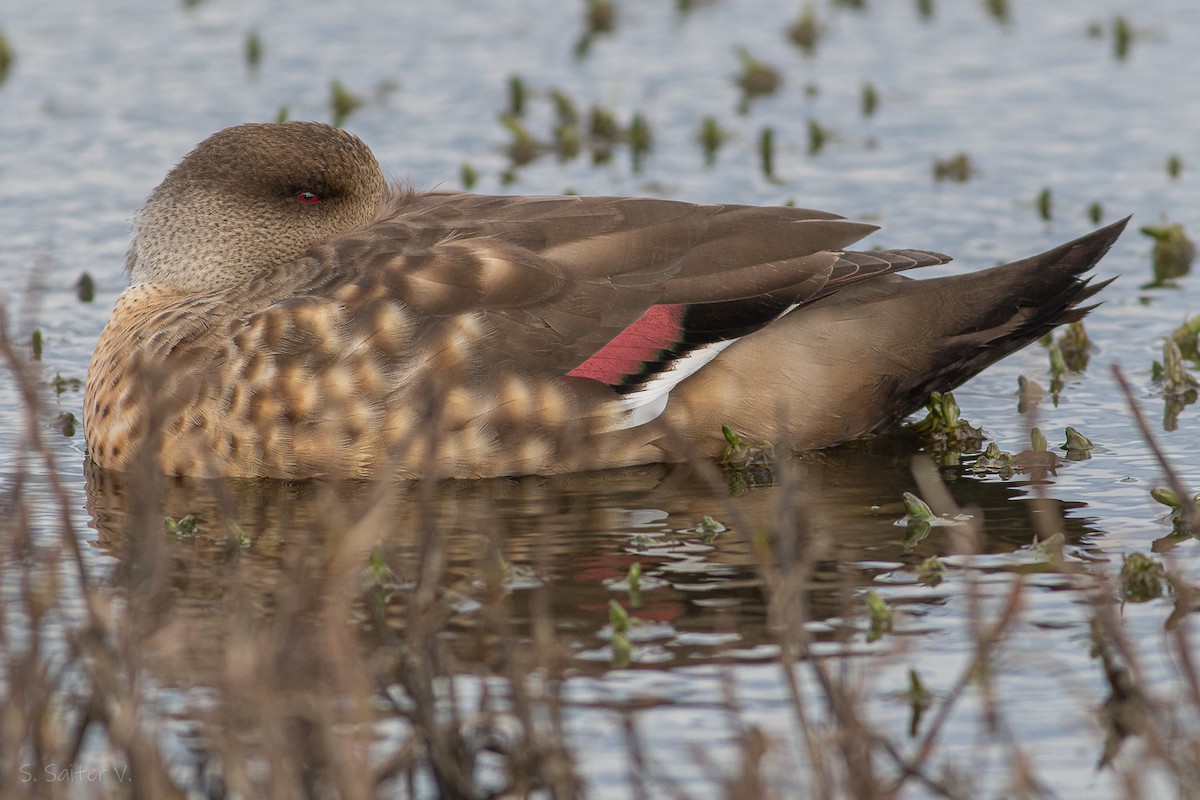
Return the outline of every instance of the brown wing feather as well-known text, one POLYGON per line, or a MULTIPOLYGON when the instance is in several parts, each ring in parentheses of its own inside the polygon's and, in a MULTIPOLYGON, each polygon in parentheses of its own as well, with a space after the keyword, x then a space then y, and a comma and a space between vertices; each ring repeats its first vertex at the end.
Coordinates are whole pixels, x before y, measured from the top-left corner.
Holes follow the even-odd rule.
MULTIPOLYGON (((522 364, 530 374, 562 375, 585 361, 656 303, 726 303, 785 290, 792 303, 802 303, 827 293, 831 278, 839 284, 879 271, 841 250, 875 228, 824 212, 782 207, 698 205, 666 200, 596 197, 513 197, 397 191, 372 225, 341 237, 258 281, 261 307, 298 294, 340 296, 354 314, 354 304, 387 297, 425 318, 475 314, 481 319, 479 347, 501 362, 522 364)), ((905 256, 895 255, 882 266, 888 271, 905 267, 905 256)))

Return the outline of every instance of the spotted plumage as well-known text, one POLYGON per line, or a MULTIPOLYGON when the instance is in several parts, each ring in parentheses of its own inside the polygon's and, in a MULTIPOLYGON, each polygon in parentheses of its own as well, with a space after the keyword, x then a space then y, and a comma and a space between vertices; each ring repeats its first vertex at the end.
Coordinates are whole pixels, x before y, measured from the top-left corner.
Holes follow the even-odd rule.
POLYGON ((948 278, 912 282, 894 272, 949 261, 940 254, 919 250, 847 251, 874 227, 815 210, 711 205, 634 198, 485 196, 451 192, 417 193, 388 185, 367 146, 345 132, 314 123, 239 126, 210 136, 169 173, 140 214, 128 261, 131 285, 118 301, 89 366, 83 417, 90 458, 102 466, 125 470, 136 458, 154 458, 167 473, 214 476, 497 476, 615 466, 677 458, 680 440, 711 454, 720 448, 720 423, 801 447, 822 447, 886 428, 915 409, 931 389, 948 389, 1058 324, 1087 313, 1076 305, 1099 289, 1080 278, 1117 238, 1123 222, 1017 264, 948 278))

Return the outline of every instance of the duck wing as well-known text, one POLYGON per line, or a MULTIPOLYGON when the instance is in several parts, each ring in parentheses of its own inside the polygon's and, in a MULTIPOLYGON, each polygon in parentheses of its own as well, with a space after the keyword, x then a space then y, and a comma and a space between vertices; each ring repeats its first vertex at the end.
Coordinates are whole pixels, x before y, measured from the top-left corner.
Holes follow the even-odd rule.
POLYGON ((385 292, 415 314, 434 318, 462 314, 481 315, 498 360, 520 362, 537 374, 589 376, 616 385, 628 380, 631 367, 662 351, 683 353, 756 330, 790 309, 868 276, 947 260, 942 256, 911 251, 846 254, 844 248, 876 228, 813 209, 692 204, 665 200, 600 197, 517 197, 446 193, 400 193, 374 225, 335 240, 307 279, 309 291, 320 292, 326 283, 340 279, 360 286, 365 296, 385 292))

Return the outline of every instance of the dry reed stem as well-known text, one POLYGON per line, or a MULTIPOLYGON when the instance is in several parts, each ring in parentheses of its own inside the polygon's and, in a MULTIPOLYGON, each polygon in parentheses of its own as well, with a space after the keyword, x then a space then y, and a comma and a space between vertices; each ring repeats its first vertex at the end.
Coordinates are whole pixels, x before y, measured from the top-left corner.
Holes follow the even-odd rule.
MULTIPOLYGON (((330 491, 321 557, 286 563, 270 614, 255 607, 232 561, 226 659, 204 735, 217 780, 209 785, 210 795, 372 797, 394 782, 414 796, 424 780, 449 799, 481 796, 475 767, 488 738, 515 720, 517 734, 496 751, 505 760, 508 796, 582 797, 585 787, 576 770, 577 752, 566 737, 562 691, 572 655, 558 643, 548 585, 530 591, 529 650, 520 645, 511 594, 504 584, 502 546, 508 533, 497 519, 482 520, 479 572, 485 579, 478 637, 510 696, 496 699, 482 675, 479 705, 468 710, 455 678, 473 671, 458 662, 445 640, 450 614, 444 593, 449 561, 444 521, 436 512, 437 480, 422 481, 407 497, 419 501, 416 554, 406 566, 416 585, 405 599, 404 624, 398 633, 376 620, 381 644, 397 655, 382 667, 363 652, 361 638, 348 624, 362 603, 361 573, 388 522, 398 487, 385 479, 369 487, 365 506, 354 512, 330 491), (412 733, 381 752, 373 731, 381 698, 394 701, 390 714, 408 720, 412 733), (394 703, 395 686, 401 685, 412 704, 394 703), (268 781, 254 768, 255 758, 270 765, 268 781)), ((138 463, 126 550, 115 575, 126 609, 89 573, 70 514, 70 500, 41 431, 42 408, 35 373, 0 329, 0 358, 14 375, 25 406, 25 449, 45 472, 58 507, 60 551, 36 554, 20 477, 10 489, 12 542, 0 565, 6 571, 33 551, 46 572, 23 571, 18 592, 30 623, 28 650, 18 659, 11 619, 0 617, 9 701, 0 715, 0 732, 8 752, 31 752, 39 759, 78 759, 93 734, 126 758, 137 776, 134 784, 109 789, 133 797, 183 796, 155 736, 145 682, 150 670, 142 648, 174 634, 170 554, 161 533, 163 479, 149 457, 138 463), (51 666, 42 637, 47 604, 60 602, 63 587, 44 583, 60 573, 73 575, 84 603, 83 626, 68 633, 68 663, 51 666), (51 732, 71 669, 83 670, 92 693, 51 732)), ((959 797, 961 789, 931 772, 951 714, 973 686, 984 708, 987 737, 1005 746, 1012 795, 1049 796, 1007 722, 991 669, 999 650, 1021 621, 1027 588, 1019 575, 993 611, 969 561, 983 534, 977 514, 959 537, 974 652, 907 755, 892 735, 869 720, 870 687, 858 678, 858 656, 819 656, 808 623, 813 619, 808 597, 821 561, 838 557, 833 538, 812 521, 797 463, 783 458, 775 469, 775 516, 770 531, 753 529, 716 466, 693 451, 690 460, 733 530, 754 552, 770 625, 780 649, 779 664, 813 796, 876 799, 902 797, 916 784, 930 796, 959 797), (812 676, 815 692, 801 686, 804 674, 812 676)), ((1121 702, 1120 719, 1138 733, 1147 753, 1167 770, 1184 795, 1195 794, 1200 778, 1185 755, 1197 742, 1177 741, 1179 713, 1200 711, 1200 688, 1186 616, 1173 625, 1170 635, 1190 709, 1170 709, 1143 690, 1137 655, 1104 585, 1097 584, 1094 618, 1109 649, 1104 667, 1121 702)), ((762 797, 772 788, 765 769, 772 742, 745 721, 731 665, 724 663, 721 686, 725 723, 737 738, 737 769, 720 775, 699 749, 696 763, 728 798, 762 797)), ((635 795, 686 795, 656 763, 638 727, 637 708, 625 706, 621 716, 635 795)), ((933 467, 917 465, 913 471, 923 496, 942 514, 958 510, 933 467)), ((1145 437, 1183 503, 1190 499, 1146 427, 1119 370, 1115 370, 1145 437)), ((431 458, 439 426, 434 409, 427 428, 397 449, 397 462, 419 447, 431 458)), ((218 517, 232 522, 237 514, 229 488, 214 484, 218 517)), ((841 598, 847 616, 861 603, 845 570, 841 598)), ((0 768, 3 796, 25 792, 0 768)), ((1177 601, 1188 607, 1191 590, 1176 580, 1177 601)), ((1140 792, 1136 776, 1125 774, 1128 796, 1140 792)), ((689 445, 674 431, 664 431, 682 453, 689 445)), ((1034 527, 1057 521, 1041 514, 1034 527)))

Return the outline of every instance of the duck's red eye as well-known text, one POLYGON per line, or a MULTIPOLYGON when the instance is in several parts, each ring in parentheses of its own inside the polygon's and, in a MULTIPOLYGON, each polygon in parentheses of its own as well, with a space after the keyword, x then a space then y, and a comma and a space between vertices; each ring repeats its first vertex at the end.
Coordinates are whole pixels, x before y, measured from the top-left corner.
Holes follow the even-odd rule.
POLYGON ((301 190, 297 192, 297 198, 301 203, 310 204, 315 204, 319 202, 320 198, 315 192, 301 190))

